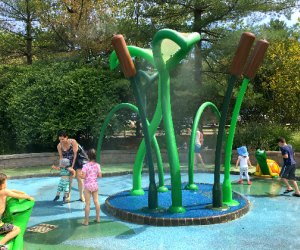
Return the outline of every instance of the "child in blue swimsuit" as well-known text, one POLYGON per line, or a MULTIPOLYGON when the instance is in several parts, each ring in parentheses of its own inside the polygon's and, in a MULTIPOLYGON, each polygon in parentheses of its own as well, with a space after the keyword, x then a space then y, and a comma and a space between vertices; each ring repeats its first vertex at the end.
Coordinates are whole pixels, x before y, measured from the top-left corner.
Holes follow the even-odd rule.
POLYGON ((60 161, 60 165, 58 166, 52 165, 52 169, 59 170, 60 170, 60 174, 61 178, 58 185, 57 192, 57 193, 53 201, 57 201, 60 197, 60 193, 63 192, 64 192, 63 202, 66 203, 70 202, 69 198, 70 186, 70 179, 71 173, 74 177, 75 171, 75 170, 71 168, 71 164, 69 159, 65 158, 64 158, 60 161))

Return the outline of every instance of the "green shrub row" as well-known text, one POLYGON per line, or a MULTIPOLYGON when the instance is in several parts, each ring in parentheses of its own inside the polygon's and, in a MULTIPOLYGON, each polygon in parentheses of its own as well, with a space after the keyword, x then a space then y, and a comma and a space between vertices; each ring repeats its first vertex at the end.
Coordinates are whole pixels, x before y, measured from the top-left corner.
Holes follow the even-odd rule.
POLYGON ((286 139, 287 143, 292 144, 295 149, 299 151, 300 141, 298 138, 298 143, 295 139, 295 132, 288 128, 279 124, 275 124, 267 122, 257 123, 259 122, 252 122, 237 126, 233 147, 236 148, 240 146, 244 145, 253 150, 260 148, 260 149, 271 150, 279 150, 277 143, 277 137, 283 137, 286 139))
POLYGON ((66 129, 71 136, 83 141, 95 141, 98 135, 100 127, 108 111, 115 105, 123 101, 127 101, 130 94, 130 89, 127 81, 120 79, 120 75, 116 75, 116 73, 89 65, 72 62, 65 62, 61 62, 38 64, 30 66, 1 66, 0 71, 0 138, 1 136, 0 149, 2 154, 6 153, 35 152, 55 149, 57 131, 61 129, 66 129))

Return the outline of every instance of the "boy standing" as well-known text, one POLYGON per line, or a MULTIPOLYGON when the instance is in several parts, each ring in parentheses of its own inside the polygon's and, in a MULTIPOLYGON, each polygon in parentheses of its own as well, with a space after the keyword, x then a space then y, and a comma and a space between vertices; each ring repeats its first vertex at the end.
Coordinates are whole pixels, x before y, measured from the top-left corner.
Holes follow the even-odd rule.
POLYGON ((285 184, 286 184, 287 188, 284 192, 286 194, 291 192, 294 191, 290 185, 288 180, 290 180, 292 183, 294 187, 295 191, 292 196, 300 197, 300 193, 296 180, 295 174, 296 166, 296 162, 294 158, 294 152, 291 145, 288 145, 283 137, 281 137, 277 139, 278 145, 280 148, 282 155, 284 163, 284 165, 281 170, 280 175, 281 178, 285 184))
POLYGON ((6 208, 6 199, 7 197, 11 197, 19 199, 24 199, 33 200, 35 199, 23 192, 15 190, 10 190, 6 189, 7 185, 7 177, 4 173, 0 173, 0 235, 5 234, 6 234, 0 241, 0 250, 7 250, 7 248, 5 245, 8 241, 16 237, 20 232, 20 228, 9 223, 3 223, 2 221, 2 217, 6 208))

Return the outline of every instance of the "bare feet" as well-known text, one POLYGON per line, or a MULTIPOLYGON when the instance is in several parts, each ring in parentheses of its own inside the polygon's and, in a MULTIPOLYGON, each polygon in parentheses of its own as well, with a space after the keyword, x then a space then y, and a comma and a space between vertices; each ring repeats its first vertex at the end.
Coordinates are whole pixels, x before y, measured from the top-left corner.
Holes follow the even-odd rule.
POLYGON ((94 222, 99 223, 100 223, 100 218, 97 219, 97 217, 94 221, 94 222))
POLYGON ((89 225, 89 222, 88 221, 84 221, 83 220, 82 225, 87 226, 89 225))

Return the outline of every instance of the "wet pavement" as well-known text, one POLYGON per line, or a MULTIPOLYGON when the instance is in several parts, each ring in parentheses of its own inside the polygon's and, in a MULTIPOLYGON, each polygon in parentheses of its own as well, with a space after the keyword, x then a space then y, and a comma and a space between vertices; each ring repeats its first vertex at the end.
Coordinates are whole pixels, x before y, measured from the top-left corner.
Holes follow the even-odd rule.
MULTIPOLYGON (((299 225, 300 199, 290 195, 281 195, 285 189, 277 179, 253 179, 253 185, 245 185, 235 184, 240 176, 231 176, 234 190, 245 195, 251 201, 251 207, 248 213, 239 219, 226 223, 201 226, 173 227, 158 227, 134 224, 123 222, 101 212, 101 224, 94 223, 95 211, 93 203, 91 207, 91 218, 89 227, 80 225, 84 214, 84 203, 76 200, 79 198, 77 190, 73 188, 71 198, 72 202, 68 204, 62 204, 62 199, 56 203, 52 202, 55 195, 59 177, 34 178, 9 180, 7 188, 23 190, 36 198, 36 203, 28 227, 45 223, 58 226, 53 230, 45 234, 30 232, 25 233, 25 250, 72 249, 123 249, 130 250, 141 249, 146 250, 161 249, 241 249, 300 249, 300 229, 299 225)), ((99 197, 102 206, 108 196, 131 188, 132 182, 132 175, 103 178, 99 181, 100 192, 99 197)), ((213 174, 195 174, 195 182, 213 183, 213 174)), ((143 175, 142 185, 146 187, 148 182, 148 175, 143 175)), ((187 173, 182 173, 182 181, 187 181, 187 173)), ((166 174, 166 184, 170 184, 170 176, 166 174)), ((74 180, 75 188, 77 183, 74 180)))

